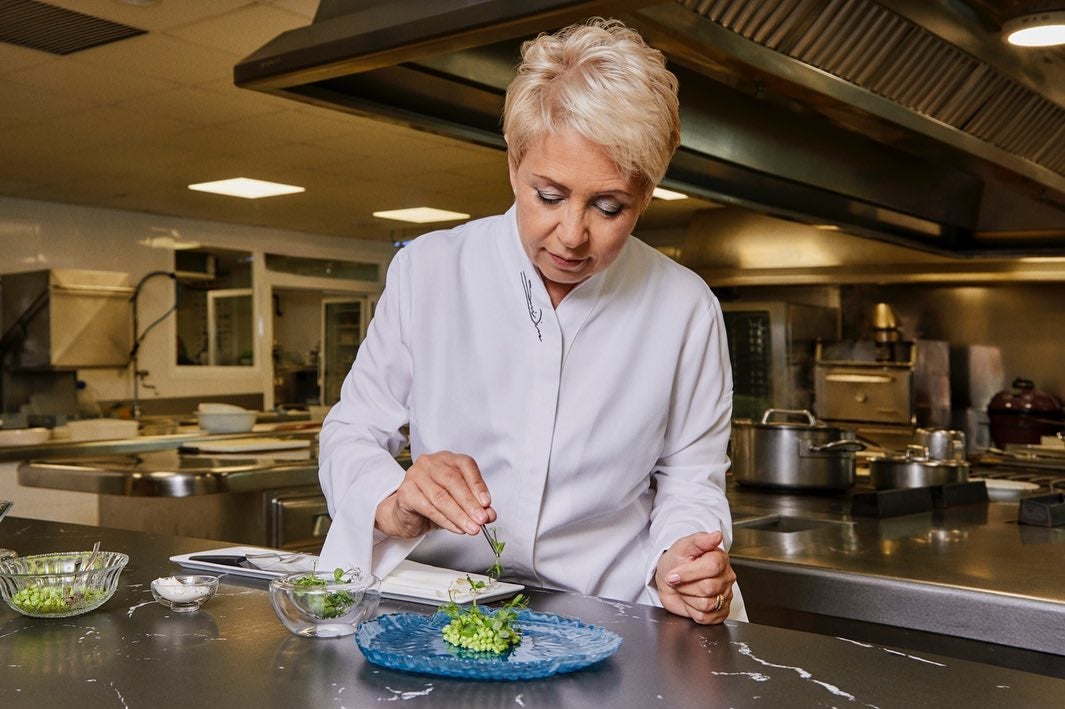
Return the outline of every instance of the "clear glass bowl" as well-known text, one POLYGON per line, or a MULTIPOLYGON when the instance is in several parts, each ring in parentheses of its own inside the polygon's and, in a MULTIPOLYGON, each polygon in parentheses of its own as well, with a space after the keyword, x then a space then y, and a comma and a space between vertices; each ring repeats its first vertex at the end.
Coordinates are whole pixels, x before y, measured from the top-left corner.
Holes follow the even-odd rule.
POLYGON ((156 578, 151 585, 151 589, 153 596, 158 603, 176 612, 192 612, 197 610, 215 595, 219 581, 218 577, 207 575, 176 575, 174 576, 156 578))
POLYGON ((303 572, 272 579, 269 589, 271 603, 275 612, 287 629, 298 636, 323 638, 348 636, 354 633, 358 624, 374 615, 381 599, 381 580, 374 575, 357 571, 345 573, 340 583, 334 579, 334 573, 318 571, 313 573, 303 572), (321 583, 307 586, 305 579, 313 579, 321 583))
POLYGON ((24 615, 35 617, 70 617, 94 610, 109 600, 116 590, 119 577, 129 558, 126 554, 115 552, 100 552, 90 568, 84 566, 92 554, 91 550, 33 555, 0 561, 0 594, 11 608, 24 615), (75 574, 76 562, 81 569, 75 574))

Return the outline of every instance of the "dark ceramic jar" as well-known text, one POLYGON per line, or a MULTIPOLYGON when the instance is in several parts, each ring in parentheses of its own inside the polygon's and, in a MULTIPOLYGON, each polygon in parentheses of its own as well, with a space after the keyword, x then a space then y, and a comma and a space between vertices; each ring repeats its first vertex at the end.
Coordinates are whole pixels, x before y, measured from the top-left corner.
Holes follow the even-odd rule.
POLYGON ((997 447, 1004 448, 1009 444, 1039 445, 1043 436, 1054 436, 1062 430, 1065 418, 1060 401, 1053 395, 1036 389, 1032 381, 1018 377, 1009 389, 998 392, 991 400, 988 406, 991 438, 997 447))

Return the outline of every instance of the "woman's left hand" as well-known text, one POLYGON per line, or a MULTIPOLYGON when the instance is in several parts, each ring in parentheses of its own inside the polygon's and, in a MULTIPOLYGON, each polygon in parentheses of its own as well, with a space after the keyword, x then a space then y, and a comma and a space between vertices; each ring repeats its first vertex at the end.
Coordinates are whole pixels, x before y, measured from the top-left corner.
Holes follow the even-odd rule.
POLYGON ((733 585, 736 579, 726 551, 720 547, 724 537, 720 531, 692 534, 677 541, 660 557, 655 576, 655 581, 664 608, 675 614, 688 617, 701 624, 713 624, 722 622, 728 617, 732 596, 733 585))

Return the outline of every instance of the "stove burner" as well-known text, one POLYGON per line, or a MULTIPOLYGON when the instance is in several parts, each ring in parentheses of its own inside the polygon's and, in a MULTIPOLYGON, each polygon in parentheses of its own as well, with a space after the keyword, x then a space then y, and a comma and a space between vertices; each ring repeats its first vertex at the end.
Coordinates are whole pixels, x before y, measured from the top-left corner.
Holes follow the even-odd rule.
POLYGON ((912 488, 889 489, 855 493, 851 499, 851 514, 855 516, 890 517, 929 511, 934 508, 939 509, 978 503, 986 503, 988 499, 986 487, 982 481, 972 481, 931 486, 912 488))

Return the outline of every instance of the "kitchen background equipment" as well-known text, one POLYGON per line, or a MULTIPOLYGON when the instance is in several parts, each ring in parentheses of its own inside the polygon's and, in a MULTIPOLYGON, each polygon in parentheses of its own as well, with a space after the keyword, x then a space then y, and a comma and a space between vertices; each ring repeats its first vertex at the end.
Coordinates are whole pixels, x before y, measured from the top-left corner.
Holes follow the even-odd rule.
POLYGON ((917 444, 923 446, 929 459, 960 462, 966 462, 966 437, 964 431, 948 429, 934 429, 918 428, 915 433, 917 444))
POLYGON ((819 421, 807 410, 768 409, 758 423, 747 420, 734 421, 731 454, 733 476, 737 482, 744 485, 811 490, 847 490, 855 483, 855 452, 864 448, 865 444, 857 440, 853 430, 828 426, 819 421))
POLYGON ((1010 444, 1039 444, 1044 436, 1053 436, 1065 429, 1065 412, 1060 401, 1053 395, 1036 389, 1031 380, 1020 377, 1013 381, 1011 388, 997 392, 988 405, 991 437, 997 447, 1005 448, 1010 444))
POLYGON ((813 364, 815 344, 819 339, 839 339, 839 310, 834 308, 780 301, 764 302, 727 302, 722 304, 734 381, 734 418, 757 419, 767 409, 810 409, 813 401, 813 364))
POLYGON ((969 470, 968 463, 962 461, 935 459, 929 458, 925 449, 920 446, 910 446, 903 455, 887 455, 875 457, 869 460, 870 479, 874 488, 881 490, 938 486, 953 483, 967 482, 969 470))
POLYGON ((100 368, 124 369, 129 364, 132 345, 132 312, 130 298, 133 292, 126 273, 75 269, 54 269, 1 275, 2 297, 0 308, 0 358, 3 374, 0 378, 0 395, 4 412, 17 412, 26 405, 35 416, 74 415, 78 412, 75 390, 77 369, 100 368))
POLYGON ((865 328, 871 335, 865 339, 819 342, 815 354, 815 412, 822 421, 854 426, 860 434, 890 448, 901 449, 911 441, 915 427, 945 428, 951 426, 950 344, 946 341, 904 338, 897 314, 887 303, 873 305, 871 318, 865 328))

